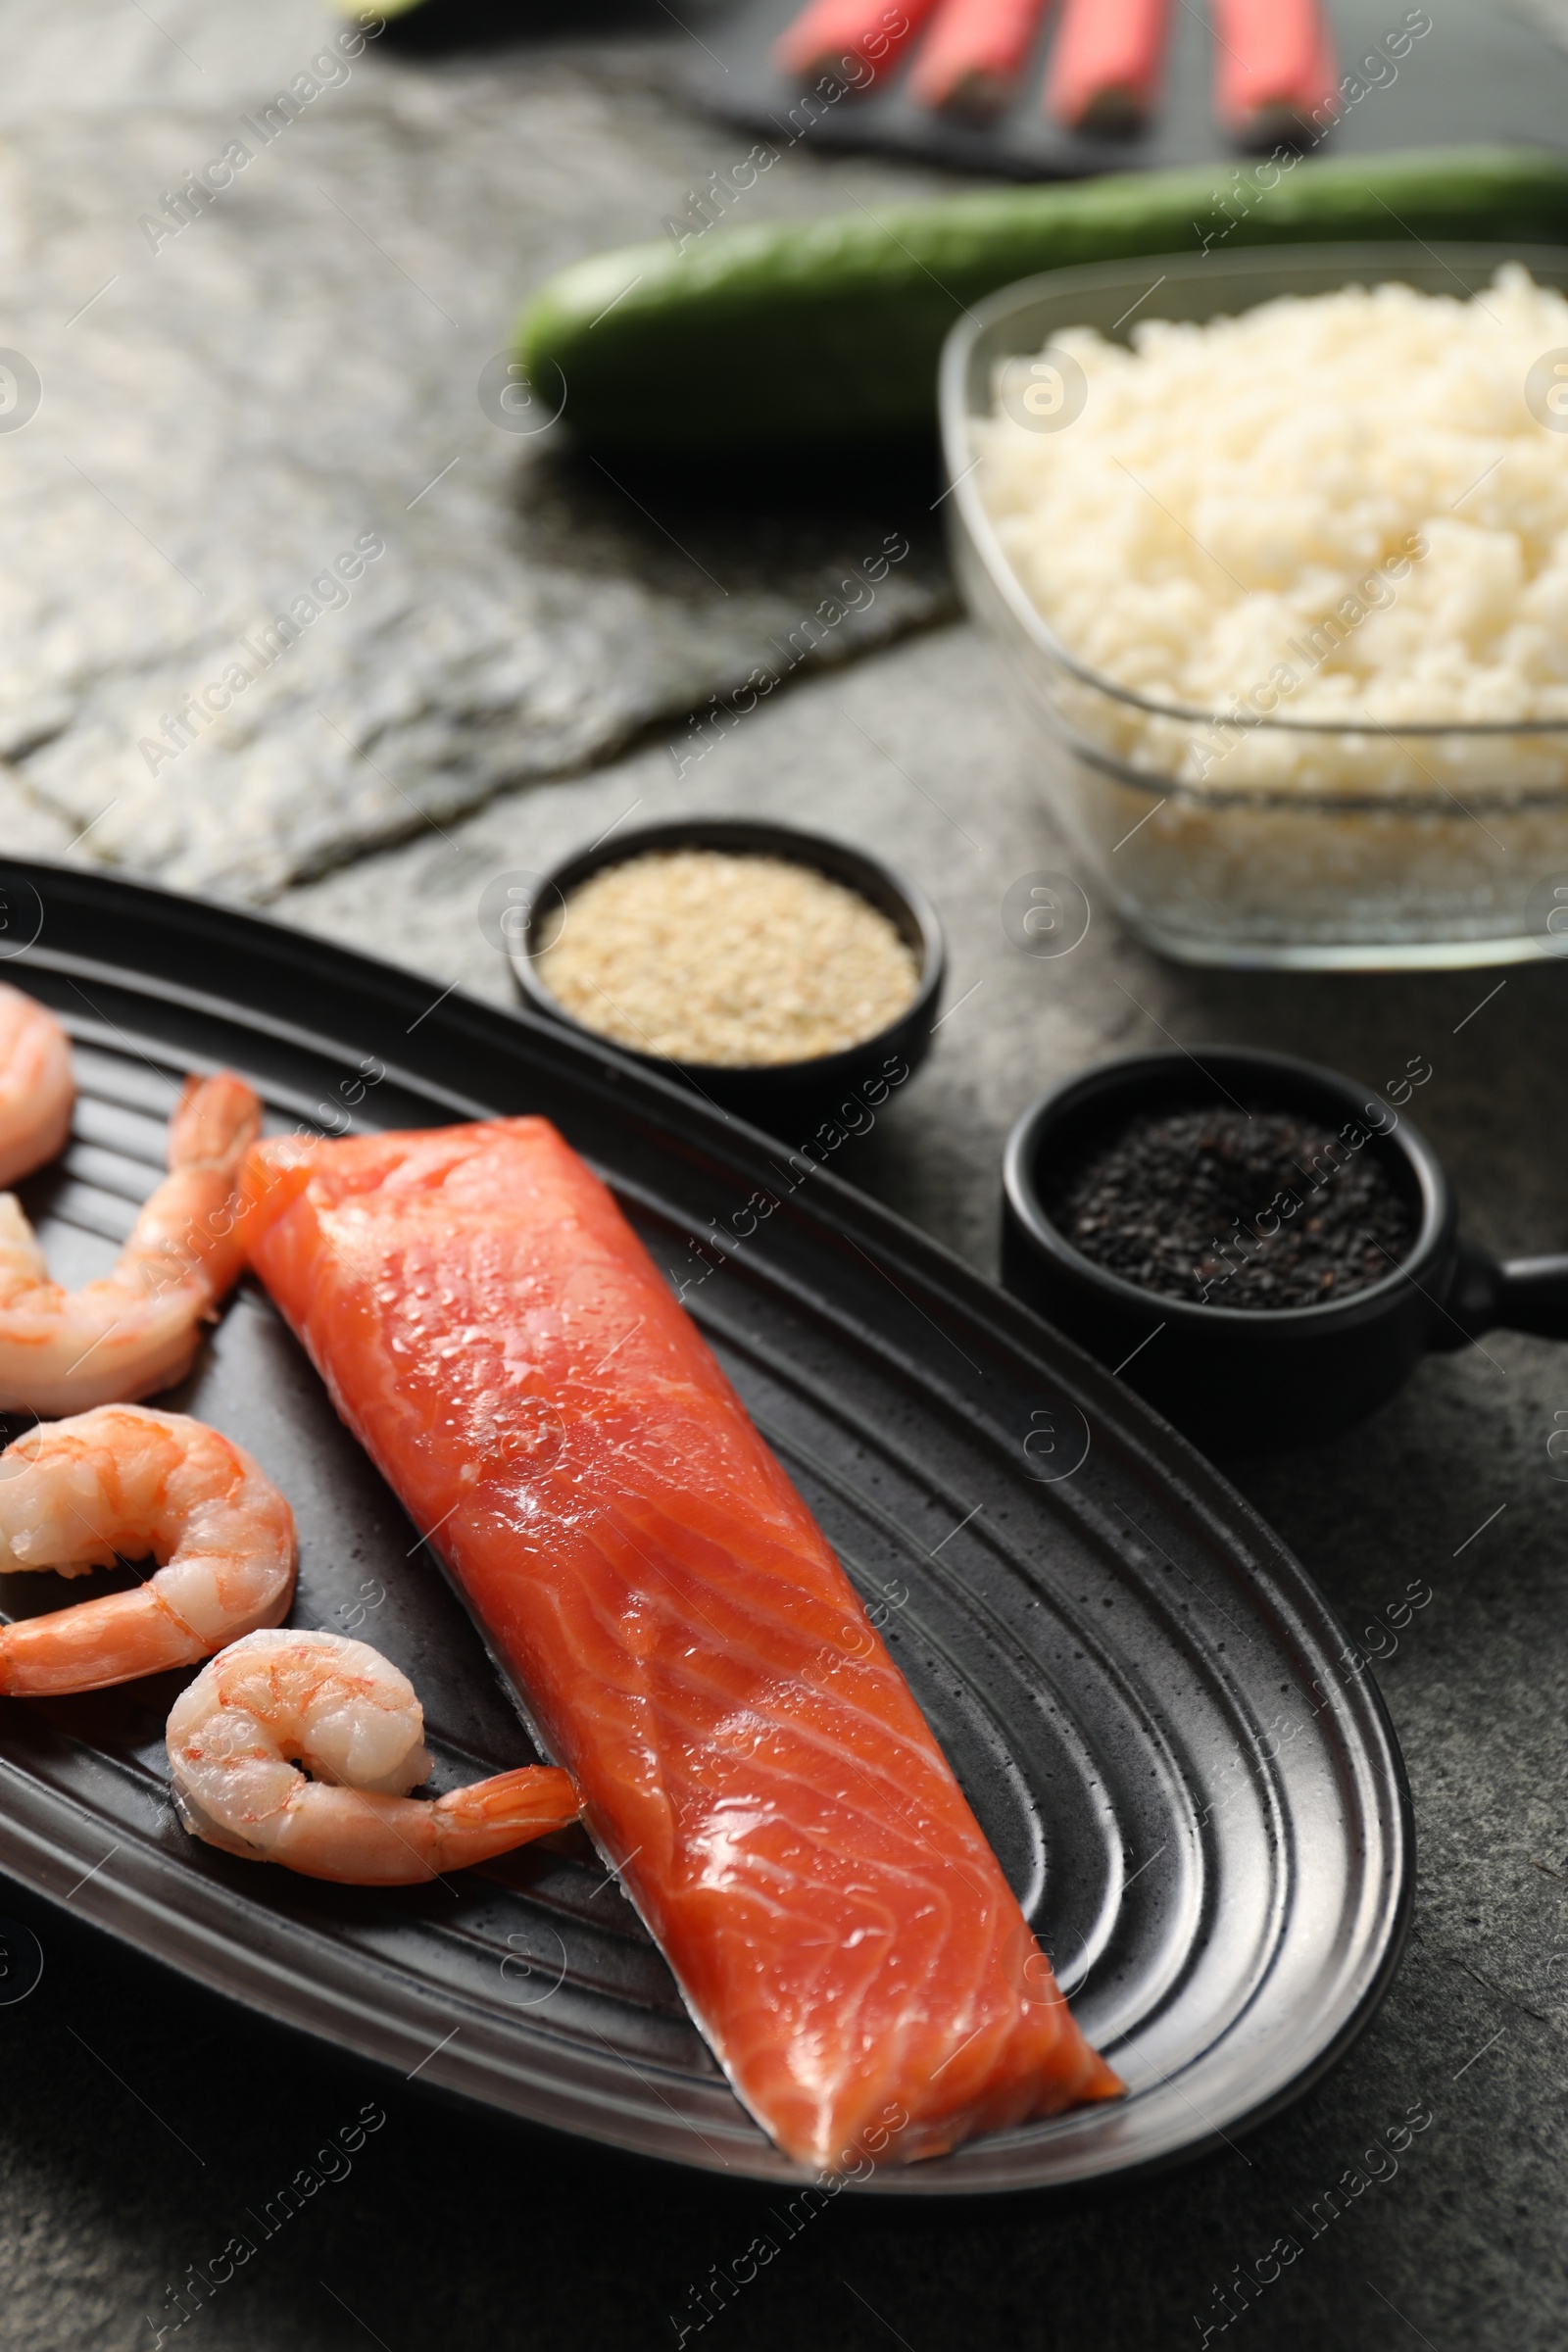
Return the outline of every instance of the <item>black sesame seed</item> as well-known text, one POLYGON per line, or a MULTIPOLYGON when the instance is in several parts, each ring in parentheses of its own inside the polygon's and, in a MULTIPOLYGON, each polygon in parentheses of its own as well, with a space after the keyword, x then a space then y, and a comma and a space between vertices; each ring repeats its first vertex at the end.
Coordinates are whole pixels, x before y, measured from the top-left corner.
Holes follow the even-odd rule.
POLYGON ((1345 1298, 1383 1278, 1406 1256, 1416 1235, 1416 1218, 1367 1131, 1351 1124, 1337 1132, 1291 1112, 1215 1107, 1141 1113, 1044 1183, 1045 1203, 1059 1231, 1096 1264, 1160 1296, 1236 1308, 1265 1310, 1316 1304, 1345 1298))

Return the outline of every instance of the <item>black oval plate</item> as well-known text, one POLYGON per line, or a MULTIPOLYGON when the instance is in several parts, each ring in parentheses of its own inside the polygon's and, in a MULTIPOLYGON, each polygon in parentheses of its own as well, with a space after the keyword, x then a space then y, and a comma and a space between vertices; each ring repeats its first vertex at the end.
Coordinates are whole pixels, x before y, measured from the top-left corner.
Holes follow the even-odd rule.
MULTIPOLYGON (((66 1158, 22 1188, 61 1280, 102 1271, 160 1171, 167 1112, 183 1069, 232 1065, 260 1087, 277 1126, 405 1126, 522 1110, 547 1113, 611 1183, 869 1599, 1089 2033, 1132 2086, 1127 2101, 972 2142, 946 2159, 874 2173, 874 2188, 915 2195, 1058 2185, 1174 2159, 1257 2122, 1315 2077, 1367 2020, 1397 1959, 1411 1881, 1411 1822, 1401 1762, 1379 1697, 1302 1569, 1221 1477, 1125 1388, 960 1262, 820 1167, 552 1023, 496 1010, 253 916, 79 871, 13 864, 0 871, 0 972, 57 1007, 75 1034, 81 1100, 66 1158)), ((334 1889, 194 1843, 172 1817, 161 1739, 178 1676, 57 1703, 0 1701, 0 1868, 254 2008, 456 2091, 627 2149, 760 2180, 797 2177, 737 2104, 618 1886, 577 1833, 423 1890, 334 1889)), ((360 1632, 414 1675, 444 1788, 532 1753, 483 1644, 263 1293, 243 1287, 175 1403, 251 1446, 295 1502, 303 1553, 293 1623, 360 1632)), ((60 1605, 58 1589, 4 1595, 19 1610, 60 1605)))

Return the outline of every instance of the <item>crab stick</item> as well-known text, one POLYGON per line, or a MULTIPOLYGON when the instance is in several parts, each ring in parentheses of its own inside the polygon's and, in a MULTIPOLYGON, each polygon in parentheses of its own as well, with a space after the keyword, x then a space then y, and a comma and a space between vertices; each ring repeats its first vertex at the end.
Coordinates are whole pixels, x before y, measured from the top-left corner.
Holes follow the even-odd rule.
POLYGON ((799 79, 810 79, 822 73, 841 76, 853 62, 868 69, 862 77, 849 76, 855 86, 865 86, 879 69, 898 56, 932 15, 938 0, 809 0, 809 5, 795 19, 774 46, 773 61, 778 70, 799 79))
POLYGON ((1047 110, 1073 129, 1125 131, 1141 126, 1153 107, 1160 76, 1168 18, 1168 0, 1068 0, 1053 56, 1046 95, 1047 110))
POLYGON ((1213 0, 1216 58, 1215 111, 1224 126, 1250 142, 1291 136, 1315 116, 1324 122, 1335 108, 1336 69, 1332 37, 1319 0, 1213 0))
POLYGON ((997 114, 1013 96, 1050 0, 945 0, 920 51, 906 86, 911 97, 925 107, 983 117, 997 114))

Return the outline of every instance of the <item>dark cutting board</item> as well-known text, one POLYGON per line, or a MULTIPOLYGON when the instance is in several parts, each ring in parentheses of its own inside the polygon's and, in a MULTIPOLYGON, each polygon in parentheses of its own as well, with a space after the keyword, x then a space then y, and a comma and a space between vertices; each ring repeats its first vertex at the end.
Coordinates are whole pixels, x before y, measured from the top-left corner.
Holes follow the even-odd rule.
MULTIPOLYGON (((1011 106, 990 126, 965 126, 911 104, 903 87, 919 36, 863 95, 822 96, 816 108, 803 108, 801 86, 776 73, 769 59, 773 42, 799 12, 799 0, 741 0, 730 12, 700 21, 698 44, 686 50, 686 87, 701 106, 756 132, 778 152, 804 140, 821 148, 882 152, 951 169, 1031 178, 1215 162, 1232 166, 1255 160, 1216 123, 1212 110, 1214 41, 1205 10, 1194 0, 1173 0, 1162 100, 1146 131, 1129 137, 1083 137, 1057 125, 1043 113, 1041 95, 1061 1, 1048 10, 1030 66, 1011 106)), ((1412 12, 1399 0, 1328 0, 1341 74, 1358 74, 1363 96, 1347 96, 1341 118, 1313 151, 1348 156, 1410 148, 1498 141, 1552 146, 1568 144, 1568 6, 1562 11, 1560 39, 1547 31, 1551 0, 1429 0, 1412 12), (1431 23, 1402 57, 1391 56, 1386 42, 1413 16, 1431 23)), ((744 219, 744 196, 730 211, 744 219)))

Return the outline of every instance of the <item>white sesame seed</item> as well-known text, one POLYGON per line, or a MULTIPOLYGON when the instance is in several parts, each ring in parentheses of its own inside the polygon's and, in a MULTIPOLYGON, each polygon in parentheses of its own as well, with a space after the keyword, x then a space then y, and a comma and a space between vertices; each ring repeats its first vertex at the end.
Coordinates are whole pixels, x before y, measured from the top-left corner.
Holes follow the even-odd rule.
POLYGON ((908 1006, 919 986, 919 963, 889 918, 857 892, 794 860, 695 849, 646 854, 601 869, 572 892, 538 961, 539 974, 562 1007, 584 1025, 635 1050, 699 1065, 738 1067, 797 1062, 829 1054, 875 1036, 908 1006))

